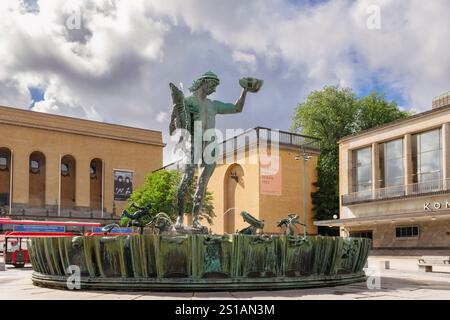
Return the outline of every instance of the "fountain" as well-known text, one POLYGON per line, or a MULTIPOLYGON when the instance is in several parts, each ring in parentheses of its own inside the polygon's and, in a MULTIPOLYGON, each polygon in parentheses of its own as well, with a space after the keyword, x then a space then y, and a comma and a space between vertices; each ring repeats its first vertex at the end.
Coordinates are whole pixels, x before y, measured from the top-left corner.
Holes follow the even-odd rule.
POLYGON ((204 119, 203 129, 213 128, 215 113, 241 113, 247 92, 257 92, 263 84, 262 80, 243 78, 239 82, 243 88, 240 97, 234 105, 207 99, 219 83, 217 76, 211 72, 207 72, 192 84, 193 95, 185 98, 181 90, 171 83, 173 111, 170 127, 171 134, 178 129, 184 129, 189 135, 181 135, 180 143, 186 152, 188 159, 177 193, 178 218, 173 226, 167 214, 161 213, 152 218, 146 226, 141 219, 148 213, 149 207, 135 207, 139 210, 133 214, 123 212, 131 220, 130 225, 140 228, 141 235, 111 236, 107 234, 116 226, 112 225, 104 228, 104 236, 92 236, 35 238, 31 240, 29 251, 34 271, 32 278, 34 284, 47 287, 68 288, 68 283, 73 280, 72 270, 78 269, 81 289, 178 291, 257 290, 270 290, 341 285, 365 280, 364 267, 371 244, 369 239, 295 235, 293 224, 300 224, 296 215, 292 214, 278 223, 279 227, 286 227, 286 234, 266 235, 263 231, 264 223, 245 211, 240 213, 249 226, 234 234, 212 235, 200 224, 199 217, 207 185, 216 165, 204 157, 197 159, 195 155, 202 154, 206 146, 200 142, 200 154, 194 150, 195 142, 186 147, 186 137, 196 137, 194 121, 204 119), (188 186, 192 181, 198 160, 202 163, 202 172, 194 195, 193 224, 189 227, 183 226, 184 206, 188 186), (143 235, 143 229, 148 226, 158 229, 160 234, 143 235))

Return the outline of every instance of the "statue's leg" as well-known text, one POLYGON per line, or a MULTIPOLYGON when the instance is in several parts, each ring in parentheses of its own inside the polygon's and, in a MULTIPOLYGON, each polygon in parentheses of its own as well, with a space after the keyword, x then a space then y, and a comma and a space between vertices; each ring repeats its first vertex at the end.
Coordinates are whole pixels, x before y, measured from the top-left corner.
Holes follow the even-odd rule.
POLYGON ((195 169, 195 164, 186 164, 183 175, 180 183, 177 190, 177 210, 178 215, 175 227, 178 228, 182 227, 183 225, 185 209, 186 195, 187 197, 189 187, 194 177, 195 169))
POLYGON ((215 170, 216 163, 204 165, 203 169, 200 175, 197 187, 194 195, 193 210, 193 228, 200 228, 202 227, 199 221, 199 217, 200 215, 203 202, 207 188, 208 183, 210 178, 215 170))

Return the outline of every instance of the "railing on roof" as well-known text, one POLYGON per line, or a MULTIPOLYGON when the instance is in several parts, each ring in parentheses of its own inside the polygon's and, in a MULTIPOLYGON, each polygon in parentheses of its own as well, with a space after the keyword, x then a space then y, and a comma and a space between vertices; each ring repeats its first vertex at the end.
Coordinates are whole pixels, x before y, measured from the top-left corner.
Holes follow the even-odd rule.
POLYGON ((437 179, 435 180, 431 180, 405 185, 401 185, 382 188, 372 190, 372 189, 351 193, 346 195, 342 195, 342 205, 347 205, 380 200, 386 200, 404 197, 416 197, 432 193, 450 193, 450 179, 437 179))
MULTIPOLYGON (((264 141, 272 146, 275 144, 297 148, 302 152, 320 153, 320 139, 314 137, 291 132, 272 129, 258 126, 254 128, 250 129, 223 141, 219 145, 219 157, 230 155, 236 151, 238 152, 257 145, 264 141)), ((165 166, 155 171, 163 169, 180 169, 180 165, 181 161, 176 161, 165 166)))
POLYGON ((432 103, 432 107, 435 108, 441 107, 445 106, 450 105, 450 91, 441 95, 434 98, 433 97, 432 103))

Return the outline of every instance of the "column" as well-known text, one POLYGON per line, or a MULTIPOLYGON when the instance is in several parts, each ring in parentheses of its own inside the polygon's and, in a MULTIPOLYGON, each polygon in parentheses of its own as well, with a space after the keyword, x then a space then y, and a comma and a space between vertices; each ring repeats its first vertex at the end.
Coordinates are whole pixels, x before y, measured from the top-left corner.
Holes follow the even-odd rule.
POLYGON ((60 186, 60 175, 61 155, 58 153, 47 153, 43 155, 45 155, 46 159, 46 168, 45 195, 45 199, 46 207, 51 208, 57 210, 59 202, 60 186))
POLYGON ((411 192, 412 191, 408 188, 413 182, 413 175, 412 144, 412 139, 411 134, 406 134, 404 137, 403 146, 404 152, 404 178, 405 190, 405 194, 410 194, 411 192))
POLYGON ((76 170, 75 168, 76 175, 75 182, 76 208, 90 208, 90 159, 78 157, 76 159, 76 170))
POLYGON ((13 207, 16 205, 23 206, 27 206, 29 201, 29 152, 24 149, 17 148, 12 151, 13 155, 12 157, 14 161, 12 167, 13 172, 12 177, 13 175, 12 188, 12 199, 13 207))
POLYGON ((443 175, 442 175, 444 182, 444 189, 446 190, 450 189, 450 124, 445 122, 442 126, 442 169, 443 175))
POLYGON ((345 150, 345 148, 342 154, 345 158, 343 158, 342 162, 345 166, 346 165, 343 169, 344 169, 344 174, 346 174, 346 181, 343 180, 342 190, 342 194, 350 194, 354 191, 352 187, 353 185, 353 171, 352 173, 353 159, 352 160, 353 151, 351 150, 345 150))
POLYGON ((377 143, 372 143, 372 191, 372 195, 373 199, 379 198, 377 193, 380 186, 380 175, 379 154, 379 144, 377 143))
MULTIPOLYGON (((104 172, 104 191, 103 195, 104 199, 104 204, 105 212, 109 213, 113 212, 113 210, 116 204, 115 205, 114 198, 114 186, 113 167, 111 163, 111 161, 105 161, 104 172)), ((119 216, 121 212, 119 212, 116 207, 116 212, 119 216)))

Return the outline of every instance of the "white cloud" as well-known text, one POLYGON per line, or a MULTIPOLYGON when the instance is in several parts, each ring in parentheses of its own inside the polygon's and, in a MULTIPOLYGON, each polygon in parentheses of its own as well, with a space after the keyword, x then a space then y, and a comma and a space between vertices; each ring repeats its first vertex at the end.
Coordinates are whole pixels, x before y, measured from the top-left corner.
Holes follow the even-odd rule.
POLYGON ((156 120, 160 123, 164 123, 168 121, 168 114, 165 112, 159 112, 156 118, 156 120))
POLYGON ((331 1, 315 6, 300 8, 286 2, 274 0, 252 1, 243 3, 239 1, 215 2, 184 1, 183 7, 174 1, 164 1, 161 10, 184 21, 193 31, 208 33, 216 40, 234 49, 233 58, 237 61, 235 53, 250 50, 262 58, 279 56, 292 68, 306 72, 311 84, 316 82, 322 85, 327 82, 336 83, 344 82, 356 87, 360 80, 382 72, 384 81, 401 91, 410 104, 423 109, 429 107, 432 96, 450 88, 450 82, 446 71, 450 66, 449 49, 447 43, 450 36, 450 23, 448 17, 450 6, 448 1, 440 0, 424 3, 418 0, 365 0, 355 1, 341 0, 331 1), (368 30, 366 22, 368 18, 367 8, 375 4, 381 7, 381 30, 368 30))
POLYGON ((169 142, 167 130, 171 104, 168 82, 183 83, 187 89, 195 77, 210 69, 219 74, 222 82, 214 98, 229 101, 237 98, 239 91, 238 78, 250 75, 265 79, 264 87, 259 93, 248 98, 242 114, 218 117, 218 127, 246 128, 261 125, 287 129, 293 107, 311 91, 328 84, 349 85, 356 89, 382 87, 389 93, 397 93, 403 97, 402 105, 419 110, 429 109, 432 97, 450 89, 450 50, 447 44, 450 37, 450 3, 446 0, 423 1, 415 0, 338 0, 309 5, 280 0, 255 0, 251 1, 155 0, 39 0, 31 9, 18 0, 1 0, 0 5, 0 104, 25 108, 31 103, 28 87, 39 87, 45 91, 44 100, 35 104, 36 110, 149 128, 163 131, 165 141, 169 142), (366 24, 368 7, 373 4, 381 6, 381 30, 369 30, 366 24), (81 30, 68 30, 65 21, 81 7, 81 30))
POLYGON ((44 100, 35 103, 32 109, 33 111, 53 113, 63 115, 87 119, 97 121, 103 121, 101 115, 95 110, 94 106, 85 103, 81 103, 71 91, 63 85, 56 79, 52 79, 46 87, 46 90, 44 96, 44 100))
POLYGON ((245 66, 249 68, 250 71, 255 71, 256 69, 256 65, 257 61, 255 55, 239 51, 233 51, 232 56, 233 60, 239 63, 241 63, 245 66))

